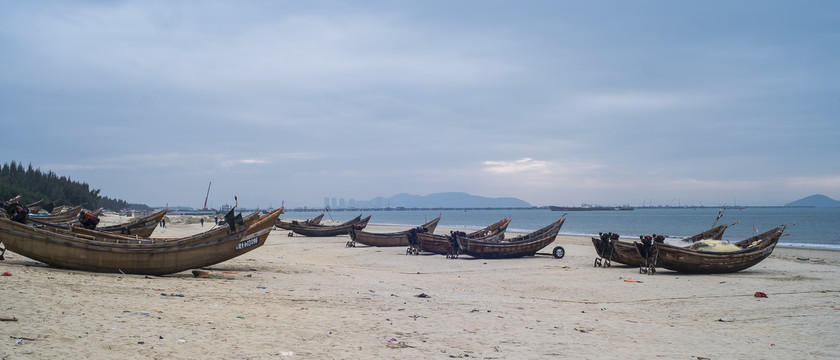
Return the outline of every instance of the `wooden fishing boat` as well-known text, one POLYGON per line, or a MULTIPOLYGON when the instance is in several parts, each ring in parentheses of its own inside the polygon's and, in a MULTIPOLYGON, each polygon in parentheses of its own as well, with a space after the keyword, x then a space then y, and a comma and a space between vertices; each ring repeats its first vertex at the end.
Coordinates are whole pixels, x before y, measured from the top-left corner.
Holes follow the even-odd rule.
POLYGON ((29 211, 31 214, 37 213, 42 209, 42 205, 44 201, 44 199, 43 198, 35 202, 25 205, 25 206, 29 211))
POLYGON ((140 239, 92 231, 93 235, 79 234, 51 227, 42 227, 32 226, 8 220, 0 219, 0 240, 8 250, 55 267, 97 272, 124 273, 154 275, 163 275, 212 265, 239 256, 264 244, 280 213, 279 209, 242 226, 220 226, 206 232, 183 238, 169 239, 140 239))
POLYGON ((357 242, 369 246, 385 247, 408 246, 413 240, 417 233, 434 233, 435 230, 441 218, 439 215, 438 217, 424 224, 409 230, 399 232, 387 233, 373 233, 355 229, 355 227, 350 227, 349 232, 352 241, 347 243, 347 247, 354 247, 357 242))
MULTIPOLYGON (((599 237, 591 237, 591 239, 598 256, 595 261, 595 266, 600 266, 609 267, 614 262, 631 266, 644 266, 646 262, 644 254, 643 244, 637 241, 631 242, 618 240, 617 236, 612 239, 599 237)), ((703 239, 709 239, 720 240, 728 225, 723 224, 679 241, 682 244, 690 244, 703 239)))
POLYGON ((683 273, 701 273, 705 274, 737 272, 756 265, 771 254, 786 228, 785 224, 771 230, 733 244, 742 250, 726 252, 719 252, 701 251, 660 243, 655 243, 655 266, 683 273))
POLYGON ((460 253, 469 255, 478 258, 513 258, 533 255, 538 251, 552 243, 556 237, 565 220, 564 218, 559 218, 558 220, 541 229, 534 232, 509 239, 500 240, 494 236, 473 239, 456 234, 454 236, 459 248, 460 253))
POLYGON ((60 205, 62 206, 55 207, 50 211, 50 215, 55 215, 66 212, 67 211, 74 208, 73 206, 65 205, 60 205))
MULTIPOLYGON (((60 224, 43 221, 37 218, 31 217, 27 221, 48 229, 56 229, 69 231, 74 233, 100 237, 107 237, 115 239, 132 240, 147 238, 151 235, 168 210, 164 210, 125 224, 119 225, 99 227, 92 229, 85 228, 79 221, 74 221, 60 224)), ((252 220, 257 218, 254 216, 252 220)))
POLYGON ((82 210, 83 205, 78 205, 78 206, 67 208, 64 210, 55 214, 48 215, 44 215, 30 214, 29 217, 39 220, 47 222, 56 223, 65 223, 77 219, 82 210))
MULTIPOLYGON (((311 219, 305 220, 303 223, 306 225, 319 225, 325 214, 321 212, 321 214, 311 219)), ((292 230, 291 223, 296 221, 286 221, 279 219, 275 225, 275 226, 286 230, 292 230)))
MULTIPOLYGON (((422 251, 435 253, 445 255, 452 258, 456 258, 459 253, 457 244, 452 234, 448 235, 438 235, 431 233, 417 233, 417 242, 412 244, 407 253, 412 254, 418 254, 422 251)), ((487 236, 504 236, 507 226, 511 223, 511 218, 506 218, 477 231, 469 233, 464 233, 464 236, 471 238, 479 238, 487 236)))
POLYGON ((148 238, 154 232, 161 220, 166 214, 168 210, 162 210, 147 216, 131 220, 125 223, 116 225, 102 226, 97 227, 96 230, 104 232, 116 233, 124 235, 133 235, 142 238, 148 238))
POLYGON ((358 231, 365 228, 371 216, 362 219, 360 214, 358 216, 346 222, 336 225, 308 225, 294 222, 290 224, 291 230, 295 233, 306 236, 313 237, 327 237, 348 234, 350 227, 354 225, 358 231))
MULTIPOLYGON (((640 273, 648 273, 652 275, 656 272, 655 257, 656 253, 654 243, 656 243, 655 239, 644 238, 641 243, 636 241, 634 244, 637 250, 638 256, 642 258, 642 263, 640 266, 640 273)), ((729 225, 720 225, 690 237, 678 241, 670 244, 675 246, 682 247, 691 246, 701 240, 721 240, 725 231, 729 225)), ((662 244, 665 241, 657 241, 662 244)), ((739 223, 737 222, 731 225, 739 223)))
MULTIPOLYGON (((45 227, 69 231, 76 234, 100 238, 105 238, 120 242, 130 242, 143 239, 137 235, 125 235, 121 234, 88 229, 80 226, 63 226, 59 224, 44 223, 36 220, 31 221, 45 227)), ((234 217, 231 212, 224 218, 234 220, 234 227, 248 227, 260 218, 259 212, 256 211, 244 217, 240 214, 234 217)), ((162 242, 179 241, 184 244, 188 243, 205 241, 205 238, 198 236, 203 233, 200 233, 192 236, 192 240, 186 237, 176 238, 166 238, 162 237, 156 238, 146 238, 155 242, 162 242)), ((224 224, 218 226, 229 226, 230 222, 227 219, 224 224)))
POLYGON ((630 242, 617 240, 602 239, 599 237, 592 237, 591 239, 596 250, 598 257, 595 264, 598 266, 602 264, 599 260, 603 259, 603 266, 608 267, 614 262, 631 266, 640 266, 644 264, 644 259, 639 253, 634 242, 630 242))

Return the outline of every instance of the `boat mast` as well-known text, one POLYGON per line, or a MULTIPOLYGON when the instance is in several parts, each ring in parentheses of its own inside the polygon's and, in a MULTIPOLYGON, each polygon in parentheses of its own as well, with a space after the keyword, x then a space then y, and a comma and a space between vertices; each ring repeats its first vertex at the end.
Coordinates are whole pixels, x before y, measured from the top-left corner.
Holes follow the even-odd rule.
POLYGON ((203 210, 207 210, 207 204, 209 196, 210 188, 212 181, 208 184, 207 195, 206 193, 205 201, 204 205, 203 210))

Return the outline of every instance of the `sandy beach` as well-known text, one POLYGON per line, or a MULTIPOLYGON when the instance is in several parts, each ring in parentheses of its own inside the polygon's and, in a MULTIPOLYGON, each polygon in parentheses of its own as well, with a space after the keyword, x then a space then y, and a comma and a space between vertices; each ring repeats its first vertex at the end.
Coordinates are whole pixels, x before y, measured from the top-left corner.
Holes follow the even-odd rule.
MULTIPOLYGON (((405 248, 345 247, 349 235, 326 238, 289 237, 287 231, 275 228, 265 246, 234 259, 205 269, 210 272, 210 278, 196 278, 188 271, 163 277, 97 273, 53 268, 8 251, 0 265, 2 289, 0 359, 115 358, 184 359, 442 359, 454 358, 509 359, 571 358, 576 359, 836 359, 840 353, 837 337, 840 319, 840 252, 777 247, 772 256, 754 267, 738 273, 718 275, 685 275, 661 269, 654 275, 639 274, 638 267, 594 268, 595 251, 588 237, 561 236, 542 252, 561 244, 567 252, 562 260, 545 255, 509 260, 449 259, 439 255, 405 255, 405 248), (766 298, 755 298, 756 291, 768 294, 766 298)), ((178 237, 206 230, 214 223, 187 223, 173 218, 153 236, 178 237)), ((365 231, 388 232, 406 228, 371 225, 365 231)), ((452 229, 438 228, 437 233, 447 233, 452 229)), ((108 219, 112 224, 126 219, 108 219)))

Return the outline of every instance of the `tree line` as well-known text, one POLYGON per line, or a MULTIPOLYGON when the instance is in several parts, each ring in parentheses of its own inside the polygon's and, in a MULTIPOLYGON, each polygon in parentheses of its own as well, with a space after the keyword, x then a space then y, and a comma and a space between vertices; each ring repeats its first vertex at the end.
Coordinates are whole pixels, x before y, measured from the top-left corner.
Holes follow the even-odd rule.
POLYGON ((35 168, 30 164, 25 168, 22 163, 11 162, 0 167, 0 199, 7 200, 18 195, 22 196, 20 203, 24 205, 36 202, 43 199, 44 204, 54 203, 59 206, 64 205, 76 206, 81 205, 89 209, 103 208, 116 211, 127 208, 142 210, 150 209, 146 204, 131 204, 123 200, 110 198, 106 196, 100 196, 100 189, 91 189, 87 183, 81 183, 64 176, 59 176, 52 171, 44 172, 35 168))

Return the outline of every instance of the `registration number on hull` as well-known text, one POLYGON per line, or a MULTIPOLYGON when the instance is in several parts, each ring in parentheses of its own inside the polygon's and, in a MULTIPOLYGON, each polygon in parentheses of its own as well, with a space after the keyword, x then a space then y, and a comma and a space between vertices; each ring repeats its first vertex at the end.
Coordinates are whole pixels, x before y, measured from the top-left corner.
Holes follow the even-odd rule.
POLYGON ((249 239, 239 242, 235 248, 236 252, 237 251, 259 244, 259 239, 258 237, 254 237, 249 239))

